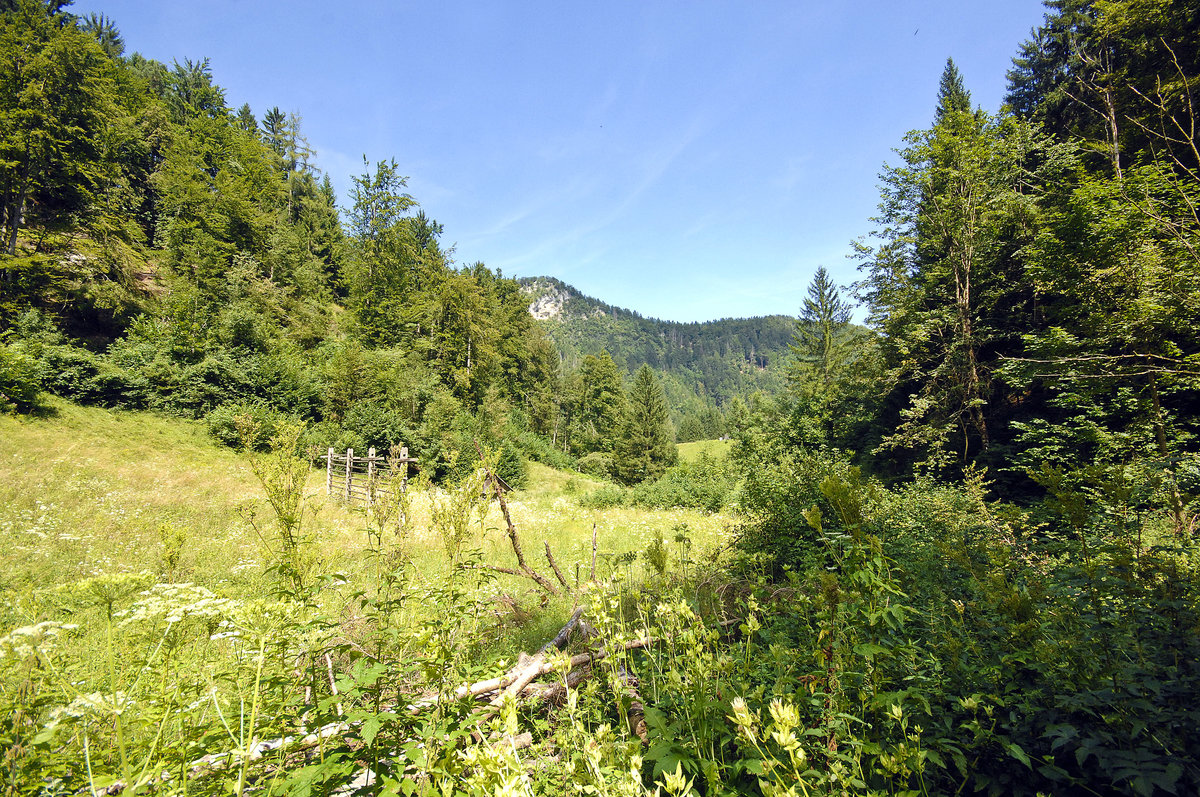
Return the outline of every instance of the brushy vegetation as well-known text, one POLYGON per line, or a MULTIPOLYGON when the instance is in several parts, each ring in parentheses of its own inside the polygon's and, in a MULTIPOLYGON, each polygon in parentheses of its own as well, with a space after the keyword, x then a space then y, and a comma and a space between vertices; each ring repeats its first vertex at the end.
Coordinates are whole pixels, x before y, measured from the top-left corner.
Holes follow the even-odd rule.
POLYGON ((6 782, 15 794, 113 787, 164 793, 328 793, 371 771, 363 793, 526 794, 579 790, 602 794, 810 793, 1065 793, 1103 783, 1132 794, 1188 793, 1195 785, 1199 645, 1198 546, 1173 534, 1168 515, 1121 504, 1092 515, 1073 533, 1056 533, 1048 518, 988 502, 982 475, 958 487, 928 484, 887 490, 833 455, 804 455, 746 489, 748 506, 776 506, 749 493, 806 491, 804 546, 774 547, 763 514, 741 534, 740 552, 717 581, 706 548, 724 539, 710 515, 587 510, 577 500, 596 484, 536 466, 529 492, 513 496, 513 514, 529 541, 554 528, 571 527, 575 540, 551 539, 568 573, 582 575, 580 599, 600 644, 614 650, 645 636, 655 643, 608 657, 556 707, 509 700, 485 716, 453 690, 502 671, 515 652, 546 642, 572 609, 561 597, 540 606, 528 583, 475 567, 509 556, 475 470, 442 491, 419 485, 411 502, 367 516, 324 505, 319 476, 294 457, 296 431, 283 430, 265 453, 238 455, 210 444, 202 428, 185 422, 55 404, 56 418, 5 421, 4 620, 1 696, 5 704, 6 782), (606 525, 597 584, 587 587, 590 521, 606 525), (323 728, 337 731, 280 749, 255 746, 268 739, 299 738, 323 728), (47 451, 42 472, 21 468, 22 453, 47 451), (280 505, 238 506, 264 488, 280 505), (524 732, 533 740, 522 750, 504 742, 524 732))
POLYGON ((1164 497, 1142 504, 1134 491, 1109 493, 1065 491, 1035 510, 987 501, 988 483, 979 471, 957 486, 927 482, 887 490, 836 455, 800 452, 766 469, 748 486, 745 504, 759 519, 746 527, 740 546, 787 583, 775 593, 785 613, 771 632, 783 649, 812 651, 800 681, 820 684, 802 711, 802 727, 825 729, 827 749, 815 751, 833 772, 842 764, 863 789, 909 788, 932 794, 983 791, 996 794, 1085 793, 1095 790, 1147 795, 1192 793, 1200 782, 1200 716, 1193 697, 1200 692, 1200 593, 1196 589, 1200 544, 1174 531, 1164 497), (778 526, 796 515, 803 521, 802 534, 782 535, 778 526), (873 777, 856 768, 864 757, 872 759, 873 777))
POLYGON ((702 455, 697 461, 671 466, 655 479, 642 482, 632 487, 608 485, 590 493, 581 500, 585 506, 598 507, 630 506, 653 509, 689 508, 717 512, 726 506, 736 485, 736 479, 727 468, 702 455))
POLYGON ((481 264, 455 264, 392 161, 363 165, 342 215, 329 180, 320 180, 295 116, 228 108, 206 62, 166 65, 130 55, 109 19, 73 17, 59 1, 0 3, 0 197, 0 777, 6 795, 112 794, 733 795, 1184 795, 1200 793, 1200 180, 1194 104, 1200 53, 1194 2, 1057 2, 1010 72, 1010 107, 995 116, 975 107, 952 60, 945 65, 932 127, 908 135, 897 166, 884 169, 878 231, 857 246, 870 331, 851 325, 852 309, 824 269, 817 269, 795 327, 785 395, 738 395, 749 383, 781 387, 782 373, 740 375, 783 342, 779 318, 747 349, 728 337, 744 324, 723 321, 716 351, 698 329, 676 324, 667 338, 636 318, 625 359, 680 360, 675 380, 642 368, 632 381, 596 340, 556 349, 530 317, 520 285, 481 264), (402 444, 420 459, 412 473, 378 469, 371 509, 353 510, 325 497, 320 455, 330 448, 396 454, 402 444), (677 464, 669 405, 684 437, 733 436, 686 446, 677 464), (681 380, 708 388, 681 402, 681 380), (576 636, 542 648, 566 624, 576 636))

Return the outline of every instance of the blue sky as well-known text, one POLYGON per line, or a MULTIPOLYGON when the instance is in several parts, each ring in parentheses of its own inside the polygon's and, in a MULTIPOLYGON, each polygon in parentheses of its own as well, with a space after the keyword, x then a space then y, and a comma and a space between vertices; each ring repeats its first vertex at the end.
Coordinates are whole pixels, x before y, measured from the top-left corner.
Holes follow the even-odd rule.
POLYGON ((1040 0, 905 0, 858 2, 530 2, 269 2, 262 0, 76 0, 75 13, 107 12, 132 50, 162 61, 208 58, 231 107, 248 102, 259 117, 272 105, 300 115, 318 167, 330 174, 344 202, 351 175, 363 172, 362 160, 396 159, 414 197, 445 229, 443 241, 462 265, 480 260, 510 276, 554 275, 596 298, 652 316, 685 321, 797 312, 810 278, 821 264, 843 285, 857 278, 849 243, 870 231, 880 171, 908 130, 930 125, 939 75, 948 56, 954 58, 976 103, 993 112, 1000 104, 1012 55, 1045 13, 1040 0))

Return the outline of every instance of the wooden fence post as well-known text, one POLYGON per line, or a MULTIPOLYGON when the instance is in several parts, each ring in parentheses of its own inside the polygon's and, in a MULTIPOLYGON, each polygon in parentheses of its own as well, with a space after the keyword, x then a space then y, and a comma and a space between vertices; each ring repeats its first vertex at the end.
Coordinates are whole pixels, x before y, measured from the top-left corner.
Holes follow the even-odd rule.
POLYGON ((345 500, 349 505, 351 501, 352 468, 353 462, 353 448, 348 448, 346 453, 345 476, 345 500))
POLYGON ((402 491, 406 490, 408 470, 408 451, 407 447, 401 447, 400 452, 400 460, 402 471, 402 477, 399 489, 402 491))
POLYGON ((327 495, 332 495, 332 470, 334 451, 333 447, 329 447, 327 454, 327 495))
POLYGON ((375 486, 375 463, 376 449, 372 447, 368 449, 367 492, 366 501, 368 508, 372 507, 374 502, 375 486))

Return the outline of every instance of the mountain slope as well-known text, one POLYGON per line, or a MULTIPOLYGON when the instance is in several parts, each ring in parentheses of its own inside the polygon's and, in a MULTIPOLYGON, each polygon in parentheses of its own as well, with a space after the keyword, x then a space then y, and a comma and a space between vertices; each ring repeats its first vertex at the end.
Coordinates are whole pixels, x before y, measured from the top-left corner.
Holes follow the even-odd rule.
POLYGON ((669 401, 676 415, 707 406, 721 407, 736 396, 746 396, 756 390, 773 393, 783 389, 785 365, 795 328, 795 319, 784 315, 690 323, 681 323, 644 317, 633 311, 610 305, 587 295, 555 278, 539 277, 518 280, 530 299, 530 310, 558 347, 568 368, 574 367, 583 356, 606 351, 630 374, 644 363, 663 373, 669 401))

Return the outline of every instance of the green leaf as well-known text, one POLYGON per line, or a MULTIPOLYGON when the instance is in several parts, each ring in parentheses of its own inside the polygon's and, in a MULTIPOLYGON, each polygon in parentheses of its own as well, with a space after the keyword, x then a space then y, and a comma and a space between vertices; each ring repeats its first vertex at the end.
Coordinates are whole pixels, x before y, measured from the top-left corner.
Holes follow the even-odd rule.
POLYGON ((881 654, 889 653, 890 649, 886 647, 871 643, 863 643, 855 645, 853 649, 855 654, 870 659, 881 654))
POLYGON ((682 766, 682 758, 673 752, 661 758, 656 760, 653 769, 653 777, 657 777, 661 776, 665 773, 673 773, 682 766))
POLYGON ((381 719, 377 716, 372 716, 363 723, 361 731, 361 737, 365 745, 370 746, 373 742, 383 724, 381 719))
POLYGON ((1032 764, 1027 754, 1023 751, 1021 747, 1014 743, 1008 742, 1002 742, 1003 746, 1009 754, 1011 756, 1022 763, 1028 768, 1032 770, 1032 764))

